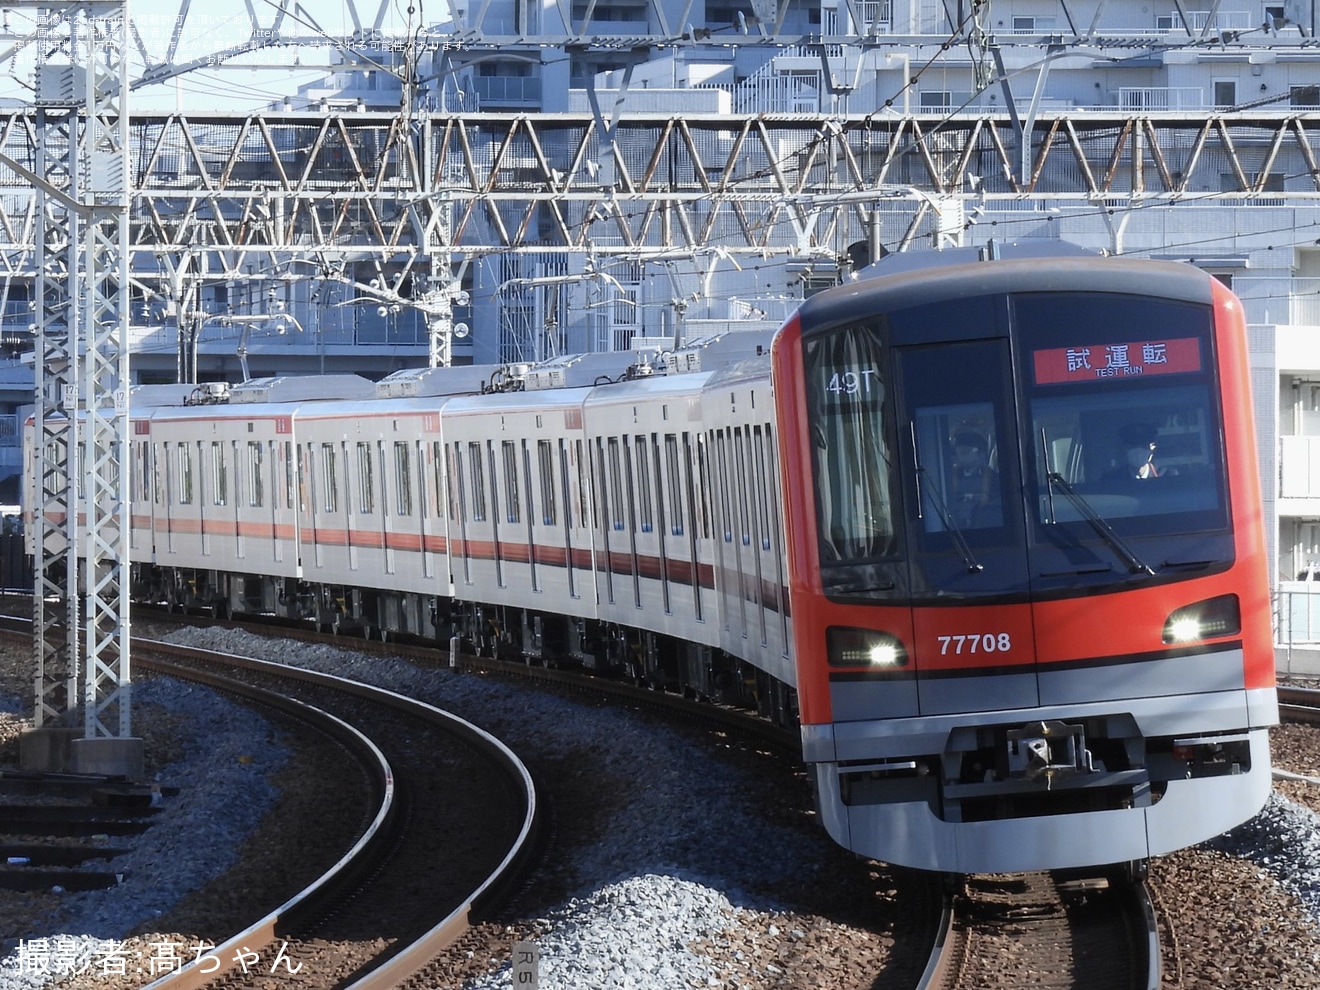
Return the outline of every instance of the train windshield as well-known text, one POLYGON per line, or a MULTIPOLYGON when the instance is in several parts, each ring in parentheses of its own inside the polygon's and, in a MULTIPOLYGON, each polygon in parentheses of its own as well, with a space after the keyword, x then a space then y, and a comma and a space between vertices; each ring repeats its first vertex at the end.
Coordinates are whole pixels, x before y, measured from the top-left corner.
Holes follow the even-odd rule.
POLYGON ((885 413, 889 383, 884 352, 876 328, 858 327, 805 341, 805 358, 813 408, 810 418, 815 463, 818 521, 823 564, 882 558, 896 553, 898 537, 895 499, 897 484, 885 413))
POLYGON ((1013 305, 1030 436, 1024 446, 1034 455, 1034 470, 1028 470, 1029 507, 1038 540, 1057 543, 1111 532, 1121 537, 1172 536, 1223 529, 1227 524, 1227 502, 1218 405, 1215 399, 1210 310, 1205 307, 1171 301, 1109 295, 1042 294, 1015 298, 1013 305))
POLYGON ((803 342, 822 582, 827 595, 933 601, 982 597, 1006 601, 1083 584, 1096 587, 1179 566, 1213 567, 1231 561, 1226 474, 1213 348, 1213 313, 1207 305, 1111 293, 1044 292, 935 300, 808 337, 803 342))

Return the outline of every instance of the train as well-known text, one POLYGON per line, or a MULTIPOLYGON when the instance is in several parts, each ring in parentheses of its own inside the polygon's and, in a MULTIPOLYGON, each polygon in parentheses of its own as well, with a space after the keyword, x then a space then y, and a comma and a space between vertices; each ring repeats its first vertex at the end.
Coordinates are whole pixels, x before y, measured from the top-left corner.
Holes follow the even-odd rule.
POLYGON ((129 547, 133 599, 228 616, 260 612, 357 635, 418 637, 543 664, 569 664, 714 701, 748 706, 799 731, 820 821, 833 840, 860 856, 914 869, 960 874, 1137 864, 1212 837, 1252 817, 1270 793, 1269 727, 1278 721, 1263 528, 1242 305, 1221 282, 1188 264, 1008 246, 896 255, 806 299, 775 334, 735 330, 648 354, 585 354, 534 364, 423 369, 370 382, 356 376, 272 377, 234 385, 140 386, 130 396, 129 547))

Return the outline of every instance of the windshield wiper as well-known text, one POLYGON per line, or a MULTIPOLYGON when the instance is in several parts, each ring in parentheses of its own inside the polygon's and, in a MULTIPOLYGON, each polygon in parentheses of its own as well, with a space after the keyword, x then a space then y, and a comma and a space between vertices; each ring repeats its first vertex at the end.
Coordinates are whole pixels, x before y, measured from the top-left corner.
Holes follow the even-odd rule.
MULTIPOLYGON (((981 572, 984 566, 976 560, 959 527, 945 505, 936 485, 932 484, 929 487, 929 496, 943 524, 950 535, 967 568, 969 573, 981 572)), ((926 469, 918 464, 918 475, 927 475, 926 469)), ((920 483, 918 483, 918 492, 919 506, 921 496, 920 483)))
MULTIPOLYGON (((931 484, 928 489, 931 501, 963 560, 968 572, 975 573, 983 570, 983 565, 976 560, 960 529, 939 494, 937 485, 931 484)), ((921 475, 928 475, 926 468, 922 465, 918 456, 915 432, 915 424, 910 424, 914 463, 917 469, 917 507, 918 519, 922 518, 922 496, 921 475)))
POLYGON ((1064 494, 1095 531, 1128 568, 1132 574, 1145 574, 1153 577, 1156 572, 1135 553, 1104 518, 1098 514, 1084 496, 1079 493, 1058 472, 1048 471, 1046 475, 1048 495, 1052 498, 1055 485, 1064 494))

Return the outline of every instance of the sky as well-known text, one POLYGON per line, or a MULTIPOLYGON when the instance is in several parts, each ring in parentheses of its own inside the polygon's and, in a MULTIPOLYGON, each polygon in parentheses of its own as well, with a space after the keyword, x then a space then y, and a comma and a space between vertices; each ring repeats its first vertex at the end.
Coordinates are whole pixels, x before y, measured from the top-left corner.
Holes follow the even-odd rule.
MULTIPOLYGON (((226 67, 196 69, 174 79, 133 90, 129 106, 138 111, 186 111, 259 109, 296 91, 298 86, 320 78, 334 48, 281 45, 254 52, 228 62, 226 67), (290 68, 297 59, 302 69, 290 68)), ((280 28, 281 37, 351 37, 357 23, 369 28, 379 20, 385 35, 404 36, 409 29, 447 19, 448 3, 441 0, 250 0, 259 28, 269 28, 276 22, 281 2, 287 9, 280 28)), ((187 7, 173 62, 180 65, 243 44, 253 35, 253 23, 244 0, 193 0, 187 7)), ((142 46, 153 64, 165 62, 183 0, 128 0, 128 9, 142 46)), ((32 47, 28 46, 6 64, 0 79, 0 96, 22 100, 30 96, 30 88, 22 84, 32 78, 32 47)), ((8 39, 29 37, 33 10, 12 8, 4 11, 8 39)), ((133 42, 130 76, 138 78, 147 64, 133 42)))

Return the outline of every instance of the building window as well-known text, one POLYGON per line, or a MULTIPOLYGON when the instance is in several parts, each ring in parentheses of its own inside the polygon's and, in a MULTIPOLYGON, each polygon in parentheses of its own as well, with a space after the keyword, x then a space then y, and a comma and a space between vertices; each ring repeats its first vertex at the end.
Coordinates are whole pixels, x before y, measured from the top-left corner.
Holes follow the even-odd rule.
POLYGON ((1320 85, 1303 85, 1290 87, 1290 102, 1292 107, 1313 107, 1320 106, 1320 85))
POLYGON ((1237 85, 1236 80, 1214 80, 1213 85, 1213 100, 1216 108, 1227 108, 1237 105, 1237 85))

